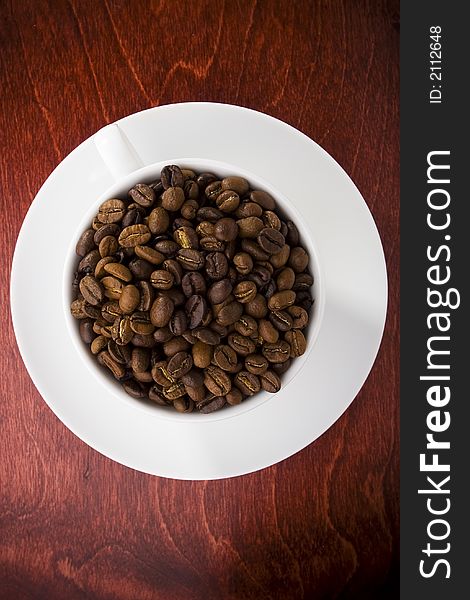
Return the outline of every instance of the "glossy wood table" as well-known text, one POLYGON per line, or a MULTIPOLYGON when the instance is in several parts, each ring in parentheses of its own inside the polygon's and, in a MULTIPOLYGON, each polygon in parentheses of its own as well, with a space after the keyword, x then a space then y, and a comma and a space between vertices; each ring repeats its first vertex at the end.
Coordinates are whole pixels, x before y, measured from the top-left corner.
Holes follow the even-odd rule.
POLYGON ((398 572, 398 142, 398 7, 396 1, 334 0, 322 2, 282 0, 170 1, 78 0, 6 0, 0 3, 1 87, 0 131, 2 144, 1 181, 0 474, 0 599, 236 600, 360 598, 367 599, 397 598, 398 572), (179 482, 140 474, 106 459, 73 436, 50 411, 33 386, 18 354, 9 315, 8 286, 11 257, 22 220, 43 180, 74 147, 106 123, 150 106, 189 100, 240 103, 287 121, 317 141, 340 162, 356 183, 372 211, 383 240, 389 272, 390 304, 384 339, 375 367, 353 405, 331 429, 306 449, 274 467, 244 477, 212 482, 179 482))

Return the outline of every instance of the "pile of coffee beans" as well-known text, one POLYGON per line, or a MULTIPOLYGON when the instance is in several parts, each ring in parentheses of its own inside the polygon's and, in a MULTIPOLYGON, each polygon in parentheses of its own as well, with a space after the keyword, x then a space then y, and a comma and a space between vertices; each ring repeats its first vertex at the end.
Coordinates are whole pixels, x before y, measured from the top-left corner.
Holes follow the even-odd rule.
POLYGON ((72 315, 79 320, 80 336, 100 364, 118 380, 129 395, 137 399, 146 398, 162 406, 173 406, 177 411, 209 413, 227 405, 235 405, 262 390, 274 393, 281 388, 281 376, 289 367, 292 360, 306 352, 306 339, 304 333, 313 301, 311 291, 313 279, 309 271, 309 255, 300 243, 298 230, 292 221, 283 219, 272 196, 264 191, 251 189, 247 180, 238 176, 219 178, 211 173, 201 173, 171 165, 163 168, 159 180, 135 185, 124 199, 112 198, 102 203, 90 227, 82 233, 75 247, 79 260, 73 282, 72 315))

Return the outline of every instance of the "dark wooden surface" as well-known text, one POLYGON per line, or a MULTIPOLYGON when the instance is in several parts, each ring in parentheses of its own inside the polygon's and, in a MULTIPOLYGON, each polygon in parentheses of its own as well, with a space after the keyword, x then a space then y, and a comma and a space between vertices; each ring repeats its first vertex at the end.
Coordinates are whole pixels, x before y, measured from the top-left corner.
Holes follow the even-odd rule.
POLYGON ((361 598, 398 598, 398 174, 398 2, 356 0, 306 1, 280 0, 173 1, 91 0, 1 0, 0 13, 1 109, 1 182, 0 473, 0 598, 5 599, 232 600, 361 598), (8 286, 11 257, 23 217, 44 179, 77 144, 108 122, 150 106, 188 100, 207 100, 236 103, 264 111, 296 126, 324 146, 354 179, 369 205, 381 233, 389 269, 390 305, 384 340, 374 370, 351 408, 328 432, 302 452, 276 466, 245 477, 213 482, 181 482, 143 475, 107 460, 74 437, 55 417, 33 387, 16 348, 8 307, 8 286))

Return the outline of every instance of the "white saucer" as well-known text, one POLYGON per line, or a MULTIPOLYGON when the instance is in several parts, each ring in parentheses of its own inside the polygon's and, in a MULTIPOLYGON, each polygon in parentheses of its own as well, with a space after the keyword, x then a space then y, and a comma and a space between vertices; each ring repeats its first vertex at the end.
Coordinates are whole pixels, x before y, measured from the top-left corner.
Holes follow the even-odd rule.
POLYGON ((271 399, 236 417, 210 421, 170 421, 134 408, 131 403, 119 402, 88 370, 71 341, 62 309, 62 277, 66 255, 78 224, 91 205, 114 181, 91 138, 82 143, 54 170, 37 195, 25 219, 17 241, 11 276, 11 300, 13 323, 20 351, 30 376, 49 406, 70 430, 95 449, 118 462, 146 473, 181 479, 213 479, 241 475, 275 464, 305 447, 330 427, 349 406, 364 382, 374 362, 382 337, 387 305, 387 283, 385 262, 378 231, 363 198, 347 175, 325 151, 299 131, 267 115, 236 106, 207 103, 186 103, 159 107, 132 115, 118 122, 145 165, 186 155, 220 160, 258 174, 291 200, 302 216, 314 240, 321 263, 325 304, 321 329, 305 365, 290 383, 271 399))

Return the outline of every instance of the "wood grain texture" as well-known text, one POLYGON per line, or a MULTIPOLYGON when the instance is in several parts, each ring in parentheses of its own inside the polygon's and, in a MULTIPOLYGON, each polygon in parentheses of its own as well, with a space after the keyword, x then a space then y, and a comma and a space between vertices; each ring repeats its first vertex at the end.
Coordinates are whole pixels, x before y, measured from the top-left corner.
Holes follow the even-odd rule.
POLYGON ((0 599, 198 600, 381 599, 398 597, 398 223, 399 177, 398 154, 398 2, 394 0, 199 0, 195 1, 55 0, 6 0, 0 3, 0 70, 2 97, 0 112, 2 159, 0 168, 2 229, 1 245, 0 552, 0 599), (150 106, 188 100, 207 100, 242 104, 283 119, 322 144, 350 174, 365 197, 381 233, 389 271, 390 301, 385 335, 375 367, 353 405, 329 431, 303 451, 276 466, 248 476, 215 482, 179 482, 140 474, 107 460, 74 437, 53 415, 32 385, 16 348, 8 307, 8 283, 12 252, 23 217, 44 179, 77 144, 108 122, 150 106))

